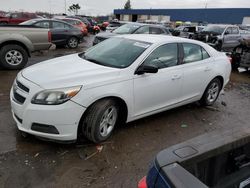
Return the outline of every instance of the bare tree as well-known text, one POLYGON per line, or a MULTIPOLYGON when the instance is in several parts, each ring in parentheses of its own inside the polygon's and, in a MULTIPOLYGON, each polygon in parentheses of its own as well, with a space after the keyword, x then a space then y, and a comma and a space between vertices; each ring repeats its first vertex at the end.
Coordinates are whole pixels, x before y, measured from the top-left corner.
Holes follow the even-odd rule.
POLYGON ((73 12, 76 16, 78 14, 78 10, 79 10, 82 8, 78 5, 80 4, 73 4, 70 6, 69 7, 68 11, 71 12, 73 12))

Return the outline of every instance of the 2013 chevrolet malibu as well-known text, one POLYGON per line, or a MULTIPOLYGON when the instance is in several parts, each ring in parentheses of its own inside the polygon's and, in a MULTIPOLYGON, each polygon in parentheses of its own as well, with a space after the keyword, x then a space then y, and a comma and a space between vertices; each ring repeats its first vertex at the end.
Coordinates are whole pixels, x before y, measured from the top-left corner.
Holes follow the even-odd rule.
POLYGON ((109 39, 91 48, 84 53, 70 55, 46 61, 29 67, 20 72, 15 80, 10 94, 13 117, 17 124, 18 129, 24 132, 44 138, 62 141, 74 141, 82 135, 96 143, 106 140, 111 134, 114 129, 115 125, 131 121, 195 101, 199 101, 205 105, 212 105, 216 100, 220 92, 229 80, 231 69, 230 62, 226 55, 201 42, 192 40, 168 36, 152 35, 124 35, 109 39))

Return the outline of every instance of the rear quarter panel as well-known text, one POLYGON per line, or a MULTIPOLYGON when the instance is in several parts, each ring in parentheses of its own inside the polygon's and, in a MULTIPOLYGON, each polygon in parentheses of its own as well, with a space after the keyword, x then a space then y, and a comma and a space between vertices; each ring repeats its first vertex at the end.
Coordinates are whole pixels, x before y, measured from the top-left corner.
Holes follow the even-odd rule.
POLYGON ((48 39, 48 29, 34 28, 13 27, 1 27, 0 32, 0 42, 2 43, 6 41, 15 40, 22 42, 23 44, 27 46, 28 49, 32 52, 32 51, 43 50, 47 50, 50 48, 51 44, 48 39))

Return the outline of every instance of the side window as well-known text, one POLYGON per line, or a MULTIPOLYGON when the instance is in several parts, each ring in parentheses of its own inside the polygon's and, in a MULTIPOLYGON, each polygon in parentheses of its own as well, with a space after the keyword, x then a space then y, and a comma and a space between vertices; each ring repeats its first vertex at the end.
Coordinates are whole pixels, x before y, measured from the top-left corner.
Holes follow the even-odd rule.
POLYGON ((201 47, 203 60, 206 59, 210 58, 209 54, 207 52, 204 48, 201 47))
POLYGON ((184 56, 184 63, 190 63, 203 60, 203 56, 202 54, 201 47, 199 45, 187 43, 185 43, 183 44, 184 56))
POLYGON ((47 21, 40 21, 42 22, 38 22, 33 25, 44 28, 49 28, 49 22, 47 21))
POLYGON ((168 67, 175 66, 178 64, 178 48, 177 44, 173 43, 171 44, 169 44, 163 45, 154 50, 148 57, 144 62, 144 65, 153 65, 158 67, 159 68, 164 68, 168 67))
POLYGON ((231 27, 227 28, 227 29, 225 33, 228 34, 232 34, 232 28, 231 27))
POLYGON ((52 22, 53 24, 52 23, 52 28, 57 29, 64 29, 65 25, 64 27, 65 24, 60 22, 52 22))
POLYGON ((140 27, 140 28, 136 30, 135 34, 149 34, 149 27, 147 26, 142 26, 144 27, 140 27))
POLYGON ((10 15, 12 16, 10 17, 15 18, 21 18, 22 17, 21 13, 14 13, 10 15))
POLYGON ((69 29, 70 29, 72 28, 73 27, 67 24, 64 24, 64 28, 69 29))
POLYGON ((151 27, 150 28, 150 34, 163 34, 164 32, 161 28, 151 27))
POLYGON ((233 27, 232 30, 232 34, 239 34, 239 31, 237 27, 233 27))

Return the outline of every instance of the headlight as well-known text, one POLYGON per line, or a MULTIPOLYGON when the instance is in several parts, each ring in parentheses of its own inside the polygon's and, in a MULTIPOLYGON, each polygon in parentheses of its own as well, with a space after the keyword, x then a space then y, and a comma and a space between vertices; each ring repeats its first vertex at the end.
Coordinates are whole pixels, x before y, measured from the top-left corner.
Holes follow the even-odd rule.
POLYGON ((48 105, 56 105, 61 104, 69 100, 73 97, 81 90, 81 86, 74 86, 76 87, 63 88, 59 89, 45 90, 38 93, 32 98, 31 103, 35 104, 48 105))

